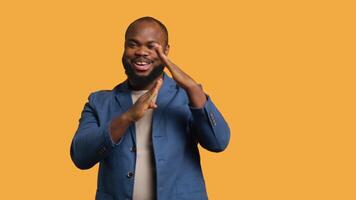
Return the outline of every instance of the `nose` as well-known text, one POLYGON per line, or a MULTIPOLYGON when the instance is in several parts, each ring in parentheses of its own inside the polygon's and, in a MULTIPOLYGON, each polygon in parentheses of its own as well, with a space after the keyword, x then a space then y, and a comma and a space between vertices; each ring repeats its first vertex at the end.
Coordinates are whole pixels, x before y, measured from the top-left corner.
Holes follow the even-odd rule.
POLYGON ((136 56, 145 56, 149 55, 149 50, 143 46, 139 47, 135 52, 136 56))

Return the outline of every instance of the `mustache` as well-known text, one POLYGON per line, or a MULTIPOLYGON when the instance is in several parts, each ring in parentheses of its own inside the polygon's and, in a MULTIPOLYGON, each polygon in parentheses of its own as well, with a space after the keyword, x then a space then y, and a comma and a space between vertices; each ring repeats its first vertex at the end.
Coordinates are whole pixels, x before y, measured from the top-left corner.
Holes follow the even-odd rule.
POLYGON ((145 57, 141 56, 139 57, 135 57, 137 58, 132 59, 132 62, 141 62, 152 63, 153 61, 145 57))

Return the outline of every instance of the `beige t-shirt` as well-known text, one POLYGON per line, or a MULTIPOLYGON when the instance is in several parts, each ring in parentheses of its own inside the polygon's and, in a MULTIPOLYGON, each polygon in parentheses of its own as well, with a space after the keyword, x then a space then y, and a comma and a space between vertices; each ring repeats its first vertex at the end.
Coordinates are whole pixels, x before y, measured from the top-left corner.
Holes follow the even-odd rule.
MULTIPOLYGON (((155 174, 154 163, 153 150, 151 132, 152 117, 153 111, 152 109, 149 109, 141 119, 135 122, 136 134, 136 165, 135 170, 134 183, 133 200, 154 200, 155 196, 155 181, 154 172, 155 174)), ((133 103, 135 103, 139 97, 149 90, 140 90, 138 91, 132 91, 132 95, 131 95, 133 103)), ((153 101, 156 102, 156 96, 153 101)))

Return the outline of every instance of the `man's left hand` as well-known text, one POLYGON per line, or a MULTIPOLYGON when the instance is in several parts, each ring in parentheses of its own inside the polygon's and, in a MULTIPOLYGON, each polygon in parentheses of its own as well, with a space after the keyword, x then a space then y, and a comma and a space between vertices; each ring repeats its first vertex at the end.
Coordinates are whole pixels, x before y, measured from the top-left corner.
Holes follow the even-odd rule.
POLYGON ((165 54, 161 45, 157 43, 155 43, 155 50, 161 60, 162 63, 167 67, 171 74, 173 78, 177 83, 178 85, 187 91, 190 100, 190 104, 194 107, 199 107, 199 108, 203 107, 206 101, 206 97, 205 94, 202 89, 189 75, 182 71, 179 67, 169 60, 166 54, 165 54))

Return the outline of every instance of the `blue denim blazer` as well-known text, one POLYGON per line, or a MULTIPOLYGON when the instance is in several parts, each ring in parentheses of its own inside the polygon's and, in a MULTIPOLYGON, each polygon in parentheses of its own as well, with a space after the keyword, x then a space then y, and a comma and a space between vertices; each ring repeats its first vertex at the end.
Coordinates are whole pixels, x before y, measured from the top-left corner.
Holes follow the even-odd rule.
MULTIPOLYGON (((187 94, 174 80, 164 73, 162 86, 158 94, 156 102, 158 107, 154 110, 152 120, 152 140, 155 165, 155 191, 157 200, 208 200, 204 178, 202 172, 197 144, 212 152, 222 152, 227 146, 230 139, 230 128, 208 95, 207 100, 203 108, 195 108, 190 106, 187 94)), ((110 90, 101 90, 90 94, 79 119, 79 125, 71 143, 70 154, 75 165, 80 169, 88 169, 99 163, 98 179, 97 183, 96 200, 121 200, 132 199, 136 158, 135 147, 135 124, 131 124, 117 144, 113 142, 109 132, 110 123, 113 118, 128 110, 132 105, 131 92, 127 80, 110 90)))

